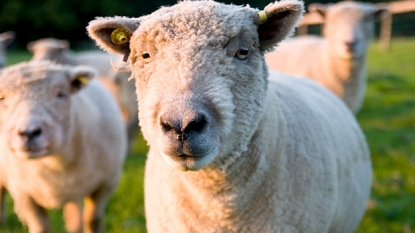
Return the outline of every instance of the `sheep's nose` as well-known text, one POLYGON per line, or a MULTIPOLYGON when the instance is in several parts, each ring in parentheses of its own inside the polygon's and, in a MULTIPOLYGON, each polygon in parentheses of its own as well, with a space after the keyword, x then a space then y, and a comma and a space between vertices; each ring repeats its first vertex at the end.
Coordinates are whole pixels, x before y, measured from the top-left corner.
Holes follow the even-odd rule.
POLYGON ((42 133, 42 129, 40 127, 36 126, 32 126, 24 129, 19 130, 18 132, 19 136, 28 140, 32 140, 37 137, 41 135, 42 133))
POLYGON ((357 44, 357 41, 355 40, 351 41, 346 41, 345 43, 347 50, 352 52, 353 51, 354 51, 357 44))
POLYGON ((186 140, 191 133, 200 133, 206 127, 207 123, 207 119, 205 115, 201 113, 198 113, 193 116, 188 118, 178 119, 164 115, 160 117, 160 124, 162 129, 165 134, 173 133, 176 139, 177 140, 182 142, 186 140))

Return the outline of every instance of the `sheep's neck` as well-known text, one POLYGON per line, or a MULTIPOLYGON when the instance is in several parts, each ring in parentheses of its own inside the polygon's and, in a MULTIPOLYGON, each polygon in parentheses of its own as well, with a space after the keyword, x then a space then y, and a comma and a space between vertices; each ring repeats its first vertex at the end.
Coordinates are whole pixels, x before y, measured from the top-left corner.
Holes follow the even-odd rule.
POLYGON ((325 72, 327 77, 332 77, 332 79, 325 81, 329 82, 328 87, 329 89, 333 90, 335 94, 342 98, 350 108, 354 111, 358 109, 361 103, 358 103, 364 93, 365 89, 366 58, 367 55, 365 51, 361 56, 352 58, 344 58, 334 55, 333 56, 333 52, 327 51, 331 55, 327 56, 327 60, 325 64, 330 64, 327 66, 321 67, 322 71, 325 72))

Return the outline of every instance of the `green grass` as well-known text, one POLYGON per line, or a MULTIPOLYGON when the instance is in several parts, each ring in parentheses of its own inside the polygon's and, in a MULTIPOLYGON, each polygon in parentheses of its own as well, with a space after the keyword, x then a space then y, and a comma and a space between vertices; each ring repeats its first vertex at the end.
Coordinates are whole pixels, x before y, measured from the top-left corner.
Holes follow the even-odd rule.
POLYGON ((376 43, 371 46, 369 55, 368 74, 368 86, 363 110, 358 115, 358 119, 366 135, 371 150, 374 170, 374 178, 372 188, 372 200, 358 232, 374 232, 378 233, 385 232, 415 232, 415 226, 415 39, 396 39, 392 41, 390 52, 381 51, 376 43))
MULTIPOLYGON (((364 218, 357 232, 361 233, 406 232, 415 232, 415 75, 415 38, 410 39, 392 39, 391 50, 387 52, 380 50, 378 44, 374 43, 370 48, 368 70, 368 86, 364 106, 357 117, 366 135, 372 154, 374 174, 372 197, 364 218)), ((125 170, 118 188, 108 205, 104 221, 106 232, 112 233, 127 232, 141 233, 145 231, 145 225, 143 201, 143 183, 145 155, 147 148, 144 141, 139 134, 133 151, 126 161, 125 170)), ((8 197, 8 222, 7 226, 0 228, 0 232, 25 232, 12 210, 12 201, 8 197)), ((63 232, 62 214, 60 210, 52 210, 50 215, 53 228, 53 232, 63 232)), ((26 52, 11 52, 9 58, 10 64, 29 59, 30 55, 26 52)))

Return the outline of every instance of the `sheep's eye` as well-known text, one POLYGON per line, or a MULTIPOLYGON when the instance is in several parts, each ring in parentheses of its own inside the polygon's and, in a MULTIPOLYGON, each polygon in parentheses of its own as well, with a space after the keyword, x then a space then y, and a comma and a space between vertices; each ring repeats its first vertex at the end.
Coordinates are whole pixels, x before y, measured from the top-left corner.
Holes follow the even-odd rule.
POLYGON ((239 48, 235 55, 236 58, 240 60, 246 60, 248 58, 249 50, 249 49, 245 47, 240 47, 242 48, 239 48))
POLYGON ((145 59, 149 59, 150 58, 150 54, 147 52, 143 52, 142 54, 142 58, 145 59))
POLYGON ((67 97, 66 93, 65 93, 62 91, 58 91, 56 95, 57 99, 61 100, 66 98, 67 97))

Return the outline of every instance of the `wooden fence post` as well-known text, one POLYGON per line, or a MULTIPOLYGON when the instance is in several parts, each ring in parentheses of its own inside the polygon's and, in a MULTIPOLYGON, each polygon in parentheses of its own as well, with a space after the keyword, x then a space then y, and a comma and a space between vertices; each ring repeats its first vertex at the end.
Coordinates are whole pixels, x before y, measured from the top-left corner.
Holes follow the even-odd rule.
POLYGON ((387 14, 382 17, 380 23, 381 23, 380 28, 380 47, 385 51, 389 51, 390 47, 390 43, 392 32, 392 14, 393 13, 389 12, 387 14))

